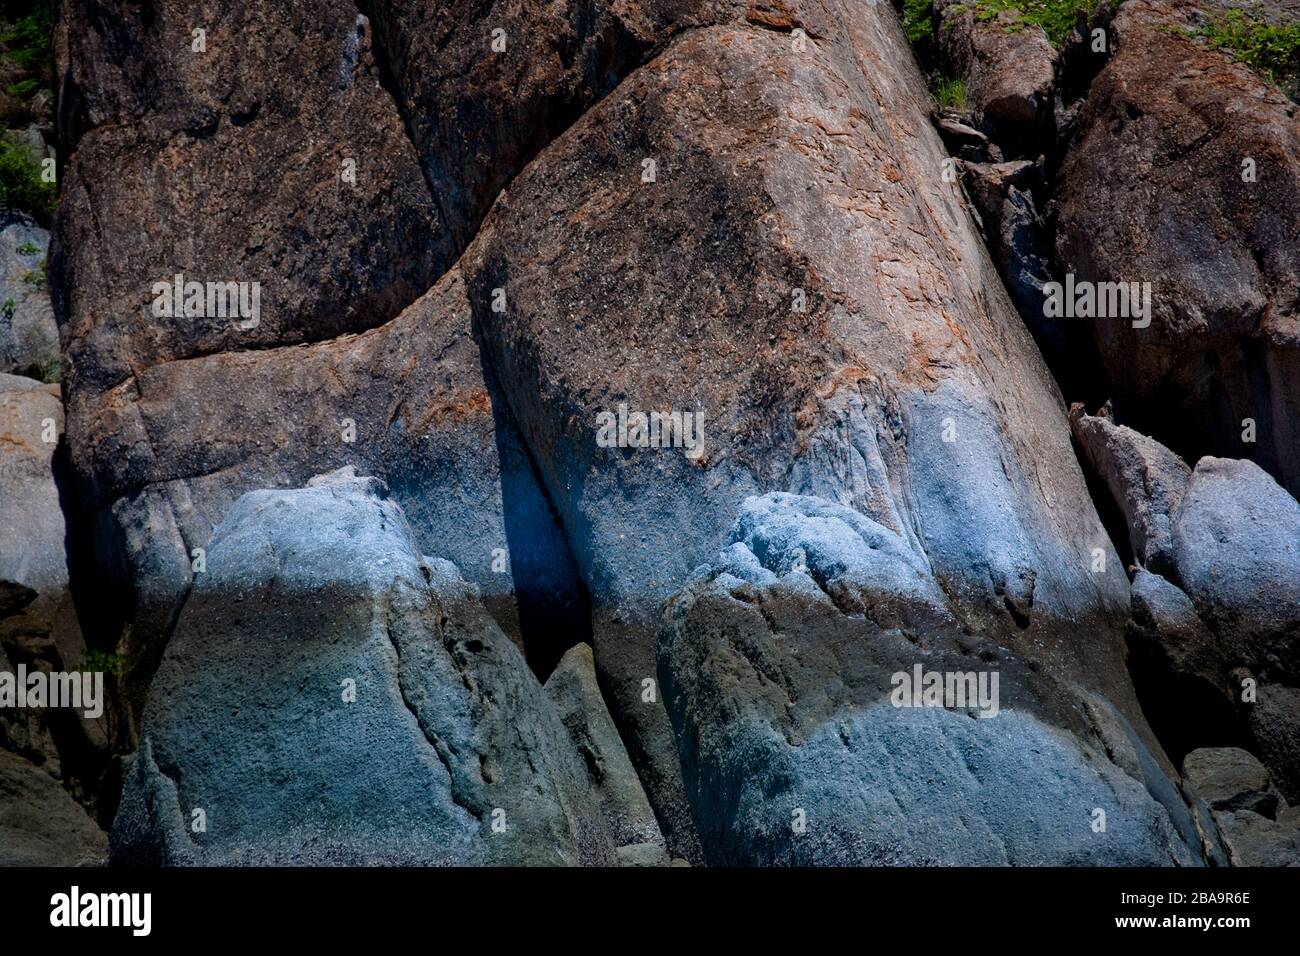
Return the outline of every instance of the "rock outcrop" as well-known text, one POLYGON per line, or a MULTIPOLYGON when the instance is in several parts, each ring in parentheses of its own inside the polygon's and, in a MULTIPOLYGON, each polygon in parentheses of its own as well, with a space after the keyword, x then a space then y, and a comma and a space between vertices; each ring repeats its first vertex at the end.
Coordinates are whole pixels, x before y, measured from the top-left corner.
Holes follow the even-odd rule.
POLYGON ((1191 793, 1208 806, 1232 864, 1240 866, 1300 866, 1300 810, 1287 805, 1273 788, 1267 771, 1252 754, 1238 748, 1203 748, 1188 754, 1183 767, 1185 781, 1191 793))
POLYGON ((132 387, 116 394, 112 409, 87 424, 78 455, 106 508, 101 514, 101 551, 106 568, 120 555, 117 576, 135 592, 125 650, 132 665, 129 683, 137 707, 190 585, 196 549, 205 549, 212 531, 240 495, 254 489, 300 485, 322 469, 351 464, 384 480, 406 513, 421 547, 448 556, 482 591, 487 608, 545 674, 567 646, 589 628, 585 599, 566 543, 533 470, 532 463, 474 341, 464 283, 455 269, 392 321, 368 332, 308 345, 223 354, 164 364, 141 372, 132 387))
POLYGON ((1089 320, 1123 420, 1192 460, 1205 455, 1256 460, 1294 494, 1300 490, 1299 382, 1300 378, 1300 232, 1295 211, 1300 202, 1300 131, 1294 102, 1247 65, 1234 62, 1194 34, 1215 6, 1155 0, 1128 0, 1114 19, 1115 52, 1091 86, 1069 154, 1061 170, 1056 244, 1062 270, 1080 281, 1151 283, 1150 323, 1116 313, 1089 320))
POLYGON ((151 688, 141 736, 112 836, 115 861, 152 863, 479 864, 613 863, 613 849, 564 726, 521 655, 478 604, 477 594, 444 559, 422 557, 400 508, 388 499, 381 483, 346 469, 314 479, 306 489, 252 492, 240 498, 212 537, 206 573, 199 575, 151 688))
POLYGON ((461 264, 488 354, 561 518, 593 602, 594 654, 612 709, 668 836, 686 809, 674 800, 673 747, 654 692, 652 651, 660 603, 720 548, 744 497, 770 490, 800 492, 852 507, 912 542, 958 605, 997 628, 1054 632, 1065 656, 1076 639, 1056 631, 1058 621, 1096 621, 1099 632, 1117 635, 1127 614, 1127 581, 1093 509, 1069 446, 1062 402, 980 242, 957 186, 942 179, 944 152, 928 120, 928 99, 890 11, 879 5, 842 18, 840 31, 796 53, 790 37, 766 29, 719 27, 686 31, 540 154, 498 201, 461 264), (703 443, 696 454, 683 447, 641 447, 637 433, 599 437, 600 417, 626 412, 703 415, 703 443), (1093 548, 1110 557, 1093 574, 1093 548))
POLYGON ((107 854, 107 838, 86 813, 58 783, 42 770, 22 759, 0 750, 0 866, 95 866, 104 864, 107 854))
MULTIPOLYGON (((1083 24, 1059 55, 1037 25, 939 2, 941 53, 968 82, 972 114, 938 116, 891 5, 830 0, 490 0, 249 3, 221 12, 193 0, 148 9, 117 0, 69 0, 56 29, 61 203, 48 260, 64 387, 22 384, 19 420, 68 417, 65 445, 40 450, 15 521, 44 543, 14 553, 62 572, 46 581, 0 552, 0 650, 85 653, 82 637, 14 638, 88 580, 101 589, 91 647, 120 652, 122 725, 99 751, 131 755, 110 843, 114 862, 164 864, 1196 864, 1283 858, 1288 810, 1189 752, 1238 745, 1258 756, 1281 798, 1295 798, 1299 509, 1288 493, 1287 358, 1295 228, 1283 219, 1295 138, 1273 93, 1186 34, 1167 0, 1130 0, 1115 27, 1116 55, 1075 112, 1098 60, 1081 56, 1083 24), (1082 327, 1048 321, 1040 300, 1053 277, 1112 278, 1122 266, 1162 277, 1150 330, 1097 322, 1092 330, 1116 388, 1114 421, 1065 409, 1110 387, 1077 348, 1082 327), (1215 182, 1204 218, 1169 176, 1195 161, 1220 172, 1240 144, 1281 190, 1244 212, 1252 185, 1215 182), (1117 554, 1072 447, 1072 436, 1127 527, 1117 554), (972 691, 960 700, 896 697, 898 680, 930 674, 972 691), (1151 705, 1151 674, 1176 679, 1205 717, 1151 705), (1262 469, 1220 440, 1241 416, 1257 419, 1262 469), (91 544, 85 578, 55 535, 91 544), (1182 438, 1166 430, 1168 408, 1194 409, 1182 438), (1097 197, 1117 196, 1118 222, 1103 223, 1097 197), (1126 83, 1157 89, 1144 113, 1126 83), (1167 230, 1149 188, 1170 194, 1167 230)), ((107 815, 50 727, 3 714, 0 743, 67 797, 107 815)))
POLYGON ((1250 741, 1285 794, 1295 801, 1300 754, 1294 742, 1300 732, 1300 708, 1296 708, 1300 664, 1300 504, 1254 462, 1204 457, 1191 470, 1173 453, 1145 435, 1074 408, 1072 416, 1076 436, 1126 518, 1138 566, 1132 584, 1133 622, 1131 637, 1139 667, 1150 680, 1173 680, 1160 689, 1162 719, 1184 744, 1250 741))
MULTIPOLYGON (((63 412, 58 386, 0 373, 0 590, 8 595, 0 609, 0 672, 12 673, 20 663, 30 671, 74 671, 86 665, 87 649, 70 585, 69 536, 62 497, 67 493, 57 480, 63 431, 63 412)), ((40 766, 93 809, 101 775, 107 771, 112 747, 119 742, 111 704, 105 713, 90 719, 79 711, 38 708, 0 711, 0 749, 6 749, 40 766)))

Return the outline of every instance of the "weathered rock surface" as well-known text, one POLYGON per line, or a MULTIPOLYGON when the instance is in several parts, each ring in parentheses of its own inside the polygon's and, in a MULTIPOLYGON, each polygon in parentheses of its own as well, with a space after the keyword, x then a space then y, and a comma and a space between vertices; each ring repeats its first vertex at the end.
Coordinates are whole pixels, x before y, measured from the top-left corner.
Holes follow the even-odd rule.
POLYGON ((973 5, 959 0, 938 0, 935 4, 940 52, 952 73, 966 80, 967 104, 973 109, 983 130, 1015 155, 1037 155, 1037 149, 1053 130, 1053 89, 1055 77, 1056 53, 1040 26, 1021 22, 1019 12, 1005 9, 989 20, 978 17, 973 5))
POLYGON ((141 741, 112 834, 113 858, 121 862, 358 864, 613 863, 613 848, 565 728, 520 654, 480 607, 476 593, 446 560, 421 557, 401 509, 387 498, 381 483, 344 468, 297 490, 254 492, 241 497, 212 538, 206 573, 199 576, 152 686, 141 741))
POLYGON ((1153 286, 1150 327, 1135 328, 1131 319, 1115 315, 1090 322, 1123 420, 1192 460, 1209 455, 1256 460, 1294 493, 1300 490, 1300 391, 1300 225, 1294 212, 1300 203, 1300 132, 1295 103, 1247 66, 1235 63, 1188 33, 1203 21, 1196 5, 1157 0, 1129 0, 1115 17, 1115 54, 1092 85, 1073 146, 1062 167, 1057 248, 1063 273, 1073 273, 1077 280, 1149 282, 1153 286), (1247 418, 1255 422, 1256 440, 1243 442, 1247 418))
POLYGON ((1274 820, 1248 810, 1239 810, 1216 814, 1215 818, 1231 861, 1234 866, 1300 866, 1300 819, 1292 817, 1282 820, 1274 820))
POLYGON ((1046 285, 1051 281, 1049 244, 1045 227, 1036 205, 1034 191, 1041 188, 1042 165, 1026 160, 1007 162, 964 162, 962 166, 965 182, 979 213, 987 243, 1016 308, 1049 365, 1065 385, 1072 385, 1068 371, 1078 360, 1076 331, 1060 319, 1047 317, 1043 307, 1046 285))
MULTIPOLYGON (((80 667, 87 654, 70 586, 67 527, 56 475, 63 424, 59 387, 22 377, 0 374, 0 587, 12 596, 0 615, 0 670, 10 670, 20 662, 30 669, 61 671, 80 667)), ((88 720, 80 711, 37 709, 0 714, 0 745, 37 764, 93 804, 93 796, 85 787, 95 784, 108 758, 112 712, 88 720)))
POLYGON ((1082 405, 1071 406, 1070 418, 1073 431, 1088 464, 1103 480, 1121 510, 1129 529, 1129 541, 1135 556, 1145 568, 1162 575, 1174 574, 1175 562, 1173 531, 1173 518, 1178 512, 1191 480, 1191 470, 1185 462, 1158 442, 1123 425, 1117 425, 1105 417, 1087 415, 1082 405))
MULTIPOLYGON (((61 132, 72 153, 50 262, 67 357, 70 457, 94 518, 99 563, 129 599, 119 613, 131 705, 145 722, 113 839, 119 860, 161 862, 664 863, 664 848, 693 862, 1196 863, 1218 851, 1141 713, 1124 661, 1124 626, 1141 605, 1156 655, 1170 626, 1186 635, 1185 665, 1241 720, 1286 728, 1291 687, 1276 676, 1295 651, 1212 567, 1132 588, 1088 497, 1059 393, 982 244, 958 184, 947 183, 926 89, 889 5, 735 0, 453 4, 369 0, 356 11, 313 0, 215 13, 190 0, 152 14, 118 0, 76 0, 60 19, 61 132), (997 719, 889 706, 889 675, 915 665, 1001 673, 1004 708, 997 719), (261 282, 259 320, 154 314, 154 284, 180 272, 193 281, 261 282), (695 416, 699 448, 598 441, 599 417, 621 409, 695 416), (1239 716, 1216 618, 1207 601, 1245 609, 1261 703, 1239 716), (508 638, 542 675, 576 639, 594 643, 594 670, 574 652, 550 679, 563 719, 508 638), (387 484, 339 475, 300 489, 310 476, 349 464, 387 484), (342 703, 339 682, 356 674, 358 702, 342 703), (212 60, 237 47, 234 69, 212 70, 212 60)), ((982 126, 1018 156, 1052 132, 1052 52, 1039 33, 970 22, 964 47, 982 126)), ((996 245, 1022 314, 1047 275, 1030 185, 997 182, 996 245)), ((1202 536, 1230 509, 1209 486, 1183 533, 1202 536)), ((1152 536, 1179 548, 1174 505, 1152 536)))
POLYGON ((22 759, 0 750, 0 866, 96 866, 104 863, 107 855, 107 838, 86 813, 48 774, 22 759))
POLYGON ((1271 671, 1300 677, 1300 521, 1300 504, 1254 462, 1206 457, 1198 461, 1182 503, 1172 524, 1179 583, 1192 599, 1211 627, 1222 634, 1232 630, 1242 643, 1252 646, 1271 671))
POLYGON ((1271 817, 1276 813, 1278 798, 1276 793, 1271 793, 1270 779, 1266 768, 1250 753, 1239 748, 1202 748, 1189 753, 1183 762, 1183 774, 1185 779, 1210 806, 1215 811, 1250 809, 1271 817))
POLYGON ((1191 752, 1184 760, 1184 778, 1194 794, 1207 802, 1232 864, 1240 866, 1277 866, 1300 865, 1300 814, 1281 801, 1271 785, 1268 772, 1252 754, 1238 748, 1205 748, 1191 752))
POLYGON ((22 214, 5 211, 0 213, 0 373, 16 373, 27 375, 56 373, 59 365, 59 335, 45 281, 45 261, 49 238, 48 232, 22 214))
POLYGON ((467 243, 499 192, 540 151, 678 34, 712 25, 748 23, 762 29, 790 35, 796 28, 815 41, 840 35, 850 11, 835 0, 583 0, 559 5, 535 0, 492 0, 484 5, 461 0, 435 9, 417 0, 370 0, 368 5, 383 56, 392 73, 403 111, 432 189, 460 246, 467 243))
POLYGON ((1195 828, 1178 792, 1123 716, 1079 684, 1048 675, 1030 645, 1007 647, 999 637, 961 627, 921 558, 899 535, 847 508, 804 496, 771 495, 746 502, 729 546, 666 608, 659 652, 660 671, 702 843, 710 863, 756 865, 1186 864, 1200 859, 1195 828), (925 709, 899 708, 891 695, 898 675, 918 669, 999 676, 992 693, 925 709), (1098 808, 1105 814, 1105 831, 1093 830, 1098 808))
MULTIPOLYGON (((717 27, 684 32, 542 152, 499 199, 461 265, 492 365, 559 512, 594 604, 593 644, 603 687, 671 845, 674 822, 689 816, 677 797, 671 736, 649 682, 659 604, 720 547, 744 497, 767 490, 796 491, 851 506, 913 543, 963 612, 1014 632, 1091 619, 1112 635, 1128 615, 1127 582, 1113 553, 1104 573, 1090 572, 1092 547, 1111 551, 1073 459, 1062 404, 969 219, 958 186, 941 181, 944 151, 929 121, 928 97, 891 11, 879 4, 842 17, 837 30, 795 55, 789 37, 767 29, 717 27), (616 412, 621 403, 633 410, 703 414, 703 454, 688 456, 682 448, 601 447, 596 415, 616 412), (649 159, 656 160, 654 182, 642 181, 649 159)), ((1067 658, 1075 637, 1042 638, 1067 658)), ((1118 657, 1099 668, 1125 682, 1118 657)))
POLYGON ((196 0, 169 4, 153 13, 121 0, 80 0, 60 6, 56 43, 61 88, 60 129, 65 149, 74 148, 66 169, 51 255, 55 310, 64 333, 72 433, 103 409, 106 392, 133 387, 137 375, 162 362, 220 352, 319 340, 381 324, 423 293, 452 262, 454 252, 371 52, 369 22, 351 6, 316 0, 289 3, 251 3, 213 13, 196 0), (248 303, 257 282, 260 297, 257 317, 179 310, 159 315, 157 284, 171 282, 176 274, 200 283, 244 283, 248 303))
POLYGON ((1084 415, 1076 406, 1071 418, 1087 459, 1105 481, 1125 517, 1137 560, 1161 571, 1160 575, 1139 566, 1132 581, 1130 643, 1135 654, 1134 665, 1160 696, 1159 715, 1153 718, 1163 739, 1176 735, 1186 747, 1251 741, 1283 793, 1293 800, 1300 791, 1300 748, 1294 742, 1300 732, 1300 533, 1300 504, 1259 466, 1249 461, 1204 457, 1191 470, 1166 448, 1146 436, 1102 418, 1084 415))
POLYGON ((133 664, 131 687, 141 692, 158 661, 191 580, 192 558, 240 495, 256 488, 298 486, 322 469, 351 464, 384 480, 407 515, 421 548, 447 556, 482 590, 485 605, 510 636, 521 643, 540 672, 548 672, 566 646, 589 629, 586 604, 568 548, 490 371, 485 369, 471 331, 472 318, 461 275, 455 269, 390 323, 364 333, 308 345, 219 355, 166 363, 140 373, 131 387, 115 391, 110 408, 88 426, 80 445, 81 462, 93 475, 101 512, 103 564, 123 556, 116 574, 135 594, 126 656, 133 664))
POLYGON ((652 861, 668 866, 663 838, 643 789, 600 692, 591 647, 579 643, 566 653, 544 686, 587 769, 590 787, 598 802, 613 839, 620 850, 620 859, 626 856, 637 865, 647 865, 652 861))
MULTIPOLYGON (((35 590, 36 599, 21 609, 32 628, 43 627, 47 637, 53 638, 54 622, 67 591, 68 575, 64 548, 65 526, 54 475, 55 454, 64 429, 59 387, 20 376, 0 374, 0 579, 35 590)), ((0 627, 14 624, 12 618, 0 627)))

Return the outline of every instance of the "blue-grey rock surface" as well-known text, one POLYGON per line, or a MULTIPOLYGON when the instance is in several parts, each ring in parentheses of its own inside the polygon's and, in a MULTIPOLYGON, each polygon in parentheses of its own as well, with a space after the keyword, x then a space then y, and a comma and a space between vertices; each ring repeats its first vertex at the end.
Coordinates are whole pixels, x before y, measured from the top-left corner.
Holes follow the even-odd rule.
POLYGON ((205 573, 199 575, 151 688, 140 740, 111 837, 114 860, 176 864, 549 864, 612 863, 614 850, 564 726, 520 654, 480 606, 476 593, 446 560, 421 557, 404 516, 379 482, 346 469, 317 478, 304 489, 254 492, 242 497, 213 535, 205 573))
POLYGON ((1203 859, 1194 823, 1170 774, 1116 709, 1097 693, 1104 682, 1080 669, 1072 675, 1030 643, 1010 644, 995 631, 964 626, 949 609, 949 601, 899 537, 853 510, 814 498, 779 494, 745 501, 728 547, 666 606, 659 647, 659 669, 681 756, 684 778, 706 857, 712 863, 738 865, 1170 865, 1190 865, 1203 859), (926 672, 984 674, 983 697, 914 708, 908 695, 895 698, 896 674, 911 676, 918 665, 926 672))

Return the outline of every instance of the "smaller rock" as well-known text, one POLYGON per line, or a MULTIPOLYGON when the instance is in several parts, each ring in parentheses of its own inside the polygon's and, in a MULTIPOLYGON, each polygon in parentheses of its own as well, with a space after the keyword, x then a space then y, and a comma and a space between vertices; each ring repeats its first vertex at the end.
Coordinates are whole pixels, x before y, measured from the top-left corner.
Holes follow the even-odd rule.
POLYGON ((975 111, 981 128, 997 143, 1017 156, 1030 152, 1052 134, 1056 53, 1040 26, 1023 23, 1017 10, 1005 10, 989 21, 977 17, 971 4, 953 0, 940 0, 935 4, 939 19, 939 47, 951 70, 967 81, 967 100, 975 111))
POLYGON ((1276 813, 1279 798, 1271 790, 1269 775, 1262 763, 1247 751, 1233 746, 1197 749, 1187 755, 1183 764, 1183 775, 1198 794, 1216 811, 1229 811, 1247 808, 1270 818, 1276 813))
POLYGON ((618 849, 620 865, 667 865, 664 841, 650 805, 599 689, 592 650, 587 644, 577 644, 565 654, 546 682, 545 688, 587 769, 591 787, 618 849), (639 861, 653 859, 657 862, 626 863, 624 852, 639 861))
POLYGON ((1300 677, 1300 663, 1287 648, 1300 622, 1300 504, 1266 472, 1252 461, 1207 457, 1199 459, 1172 526, 1179 583, 1196 604, 1203 617, 1221 633, 1232 632, 1237 641, 1250 645, 1261 655, 1273 650, 1277 677, 1300 677))
POLYGON ((961 164, 966 184, 991 237, 996 234, 1001 221, 1003 205, 1012 187, 1023 189, 1030 188, 1035 178, 1037 167, 1035 163, 1028 160, 1017 160, 1009 162, 989 163, 965 162, 961 164))
POLYGON ((1249 810, 1239 810, 1216 813, 1215 818, 1233 866, 1300 866, 1300 827, 1293 816, 1288 815, 1285 821, 1273 820, 1249 810))
POLYGON ((86 813, 53 778, 27 761, 0 750, 0 866, 101 866, 107 855, 107 838, 86 813))
POLYGON ((676 861, 671 862, 662 844, 654 843, 640 843, 621 847, 616 850, 619 867, 664 867, 672 865, 676 865, 676 861))
POLYGON ((941 113, 935 116, 935 125, 945 146, 951 154, 959 157, 964 161, 981 164, 1001 160, 1001 154, 990 142, 987 136, 967 123, 964 116, 960 118, 948 113, 941 113))
POLYGON ((1086 413, 1082 405, 1077 403, 1069 410, 1072 430, 1091 467, 1105 482, 1125 517, 1134 554, 1146 568, 1168 576, 1175 570, 1173 521, 1191 482, 1191 469, 1175 454, 1156 441, 1127 427, 1086 413))
POLYGON ((1256 702, 1249 706, 1247 725, 1252 739, 1261 759, 1270 770, 1274 784, 1290 802, 1300 802, 1300 688, 1275 684, 1260 684, 1256 702))

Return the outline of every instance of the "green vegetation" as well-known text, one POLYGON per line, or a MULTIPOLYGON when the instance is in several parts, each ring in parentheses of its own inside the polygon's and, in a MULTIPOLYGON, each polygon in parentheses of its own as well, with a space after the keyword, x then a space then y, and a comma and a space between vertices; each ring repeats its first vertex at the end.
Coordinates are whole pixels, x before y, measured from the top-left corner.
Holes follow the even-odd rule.
POLYGON ((967 94, 966 83, 963 79, 950 77, 939 74, 933 74, 930 79, 932 93, 937 104, 943 108, 951 108, 960 109, 965 107, 967 94))
POLYGON ((41 87, 41 80, 35 76, 10 85, 6 91, 12 96, 22 99, 30 99, 41 87))
POLYGON ((934 35, 934 17, 933 0, 903 0, 903 25, 909 42, 916 44, 929 40, 934 35))
MULTIPOLYGON (((1090 14, 1095 6, 1095 0, 969 0, 967 5, 973 8, 977 19, 988 22, 1006 10, 1019 12, 1021 24, 1035 24, 1041 27, 1054 45, 1060 47, 1074 27, 1079 13, 1090 14)), ((1023 27, 1018 25, 1010 28, 1011 33, 1023 27)))
MULTIPOLYGON (((1027 23, 1040 26, 1054 45, 1060 47, 1075 25, 1078 13, 1090 15, 1097 0, 966 0, 954 8, 958 13, 969 8, 982 23, 992 20, 1004 11, 1014 11, 1020 14, 1018 22, 1008 27, 1006 32, 1019 32, 1027 23)), ((935 32, 935 14, 933 0, 903 0, 903 24, 907 37, 920 52, 922 47, 929 48, 935 32)), ((1112 0, 1112 8, 1119 5, 1118 0, 1112 0)))
POLYGON ((29 215, 42 225, 48 228, 53 219, 57 204, 57 191, 54 184, 42 181, 41 166, 23 146, 0 140, 0 207, 17 209, 29 215))
POLYGON ((28 3, 17 2, 12 5, 18 15, 13 22, 12 28, 0 35, 0 55, 9 60, 25 71, 46 75, 52 71, 52 56, 53 12, 51 0, 36 0, 28 3))
POLYGON ((16 252, 20 255, 30 256, 38 254, 41 248, 34 243, 28 241, 21 244, 16 248, 16 252))
POLYGON ((47 384, 58 384, 61 379, 61 362, 57 356, 37 362, 27 373, 31 377, 47 384))
POLYGON ((1235 9, 1226 11, 1212 19, 1209 24, 1190 33, 1207 39, 1213 46, 1231 56, 1234 60, 1248 64, 1267 76, 1273 82, 1285 88, 1293 98, 1300 92, 1300 24, 1274 26, 1266 23, 1244 10, 1235 9))
POLYGON ((26 270, 21 277, 21 281, 31 288, 38 291, 45 288, 47 280, 46 271, 46 261, 44 256, 36 269, 26 270))
MULTIPOLYGON (((5 90, 6 95, 29 102, 39 91, 50 88, 53 80, 52 36, 53 32, 53 0, 6 0, 3 23, 0 27, 0 59, 7 61, 6 71, 12 80, 5 90)), ((54 184, 42 181, 40 162, 20 144, 0 140, 0 207, 20 210, 47 227, 52 221, 57 201, 57 190, 54 184)))
POLYGON ((117 676, 121 675, 126 662, 123 655, 104 651, 91 649, 86 651, 78 669, 83 672, 103 672, 117 676))

